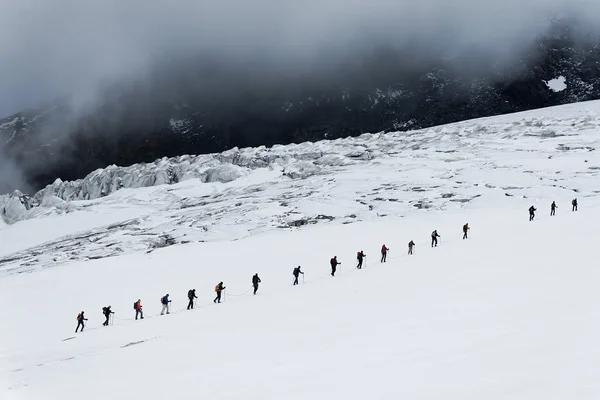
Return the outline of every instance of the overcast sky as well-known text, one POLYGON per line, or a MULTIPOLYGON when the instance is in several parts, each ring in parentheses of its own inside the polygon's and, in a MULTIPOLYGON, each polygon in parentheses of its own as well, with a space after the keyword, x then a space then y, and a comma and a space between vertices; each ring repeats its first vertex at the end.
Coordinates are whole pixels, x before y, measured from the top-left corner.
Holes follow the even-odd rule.
POLYGON ((428 52, 428 43, 442 43, 452 49, 477 44, 516 53, 525 39, 541 31, 547 26, 548 18, 567 10, 576 10, 593 19, 598 17, 599 1, 576 0, 253 0, 0 0, 0 117, 61 95, 70 94, 82 99, 92 98, 100 82, 143 76, 157 60, 176 59, 183 54, 217 51, 242 65, 249 54, 261 54, 261 60, 286 68, 313 68, 322 62, 323 49, 336 50, 336 54, 345 54, 376 43, 399 45, 407 41, 421 40, 423 52, 428 52))

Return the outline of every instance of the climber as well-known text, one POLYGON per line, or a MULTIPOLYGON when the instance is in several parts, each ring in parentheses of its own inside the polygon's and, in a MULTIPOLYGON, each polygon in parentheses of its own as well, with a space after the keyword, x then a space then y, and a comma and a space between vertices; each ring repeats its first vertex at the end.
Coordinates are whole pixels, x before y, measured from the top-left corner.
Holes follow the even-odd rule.
POLYGON ((441 237, 442 236, 438 235, 437 230, 434 230, 431 235, 432 241, 431 243, 431 247, 437 247, 438 241, 437 237, 441 237))
POLYGON ((260 282, 261 284, 261 280, 259 277, 257 272, 252 278, 252 283, 254 290, 254 295, 256 295, 259 285, 260 282))
POLYGON ((357 268, 360 269, 362 268, 363 260, 364 256, 365 258, 366 256, 362 250, 359 252, 357 252, 357 259, 358 261, 357 268))
POLYGON ((550 216, 554 216, 555 214, 556 207, 557 208, 558 208, 554 200, 551 205, 551 209, 550 216))
POLYGON ((337 265, 339 265, 342 263, 337 261, 337 256, 333 256, 335 257, 330 260, 331 270, 331 276, 335 276, 336 268, 337 270, 337 265))
POLYGON ((80 312, 77 317, 78 324, 75 333, 76 331, 76 334, 81 326, 81 332, 83 332, 85 325, 84 326, 84 321, 87 321, 87 318, 84 317, 84 311, 80 312))
POLYGON ((110 305, 106 307, 101 308, 106 319, 104 323, 103 322, 103 326, 108 326, 109 324, 110 315, 115 313, 111 311, 111 307, 110 305))
POLYGON ((381 249, 381 263, 386 262, 387 254, 387 253, 389 250, 390 249, 386 247, 385 244, 384 244, 381 249))
POLYGON ((470 228, 468 224, 468 223, 463 226, 463 240, 466 239, 467 239, 468 235, 468 230, 469 232, 470 228))
POLYGON ((303 274, 304 276, 304 272, 301 271, 301 267, 299 266, 296 268, 294 268, 293 273, 293 274, 295 278, 293 284, 293 285, 297 285, 298 283, 299 274, 303 274))
POLYGON ((529 209, 529 221, 533 221, 535 217, 535 212, 537 209, 532 205, 529 209))
POLYGON ((578 207, 578 202, 576 198, 572 200, 572 211, 577 211, 578 207))
POLYGON ((160 315, 164 315, 166 309, 166 313, 168 314, 170 313, 169 306, 169 302, 170 304, 171 300, 169 300, 169 294, 166 294, 165 296, 161 298, 162 309, 160 315))
POLYGON ((408 255, 412 255, 413 253, 413 248, 415 245, 415 243, 411 240, 408 244, 408 255))
POLYGON ((135 320, 139 319, 138 318, 138 314, 141 318, 142 319, 144 319, 142 308, 141 301, 139 298, 134 304, 134 308, 136 312, 135 315, 135 320))
POLYGON ((192 289, 188 291, 188 296, 189 302, 187 308, 187 310, 193 309, 194 307, 194 299, 198 298, 197 297, 195 291, 196 293, 196 289, 192 289))
POLYGON ((223 286, 223 282, 220 282, 220 283, 216 285, 215 290, 216 294, 216 298, 212 301, 216 303, 218 302, 219 304, 221 301, 221 292, 226 288, 223 286))

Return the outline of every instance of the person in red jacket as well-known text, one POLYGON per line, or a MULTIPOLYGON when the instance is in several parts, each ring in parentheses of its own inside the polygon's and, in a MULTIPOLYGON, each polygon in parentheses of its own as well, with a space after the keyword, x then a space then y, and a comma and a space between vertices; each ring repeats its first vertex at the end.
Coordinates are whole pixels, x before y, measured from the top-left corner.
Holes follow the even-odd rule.
POLYGON ((386 262, 387 254, 387 253, 389 250, 390 249, 386 247, 385 244, 384 244, 381 249, 381 263, 386 262))
POLYGON ((413 253, 413 248, 415 245, 415 243, 411 240, 408 245, 408 255, 412 255, 413 253))

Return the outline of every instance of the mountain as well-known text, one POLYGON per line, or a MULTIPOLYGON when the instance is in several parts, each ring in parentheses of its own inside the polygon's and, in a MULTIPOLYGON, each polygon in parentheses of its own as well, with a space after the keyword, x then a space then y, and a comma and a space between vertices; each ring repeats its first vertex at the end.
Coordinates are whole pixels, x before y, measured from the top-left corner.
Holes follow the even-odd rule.
POLYGON ((599 249, 594 243, 600 214, 599 157, 600 100, 456 123, 408 132, 377 134, 293 145, 239 149, 217 154, 162 159, 154 163, 102 169, 79 181, 54 183, 32 197, 18 192, 0 198, 0 211, 10 208, 19 221, 0 227, 0 303, 5 304, 0 338, 0 390, 3 400, 46 399, 161 399, 191 396, 215 399, 260 399, 403 398, 476 400, 494 398, 561 399, 600 397, 597 368, 600 364, 598 311, 599 249), (215 285, 222 280, 226 287, 222 304, 213 303, 215 285), (169 292, 172 313, 161 316, 159 299, 169 292), (111 326, 103 326, 102 307, 110 305, 115 313, 111 326), (75 334, 76 316, 83 310, 87 319, 84 332, 75 334), (187 291, 194 288, 198 297, 195 310, 187 310, 187 291), (304 273, 298 286, 292 286, 292 269, 300 264, 304 273), (330 276, 329 259, 335 255, 342 263, 335 277, 330 276), (257 296, 251 295, 251 278, 257 272, 262 280, 257 296), (145 319, 136 321, 132 303, 141 299, 145 319), (356 252, 367 253, 364 269, 355 269, 356 252), (384 242, 390 250, 386 264, 379 262, 379 251, 384 242), (435 228, 441 236, 438 247, 430 247, 430 234, 435 228), (538 209, 536 219, 529 223, 527 209, 533 204, 538 209), (410 239, 417 243, 412 257, 405 252, 410 239), (469 222, 470 237, 463 241, 461 227, 469 222), (569 201, 579 198, 579 210, 572 213, 569 201), (552 200, 559 204, 556 216, 549 215, 552 200), (178 175, 179 182, 165 180, 178 175))
POLYGON ((104 88, 102 99, 93 109, 81 112, 66 98, 36 110, 29 110, 0 120, 0 139, 5 160, 10 160, 11 169, 22 172, 17 182, 3 182, 0 192, 9 192, 17 188, 28 187, 38 190, 57 179, 74 180, 82 178, 92 171, 113 164, 122 166, 185 154, 204 154, 223 151, 231 148, 294 143, 359 135, 366 132, 397 131, 415 129, 469 119, 600 98, 600 38, 580 30, 576 21, 562 19, 554 21, 546 34, 539 37, 520 58, 508 62, 484 57, 485 52, 475 48, 427 62, 416 61, 417 48, 401 53, 389 48, 373 48, 370 52, 317 76, 301 77, 264 72, 269 78, 239 74, 239 70, 216 69, 206 60, 193 60, 185 67, 167 64, 151 83, 137 82, 104 88))

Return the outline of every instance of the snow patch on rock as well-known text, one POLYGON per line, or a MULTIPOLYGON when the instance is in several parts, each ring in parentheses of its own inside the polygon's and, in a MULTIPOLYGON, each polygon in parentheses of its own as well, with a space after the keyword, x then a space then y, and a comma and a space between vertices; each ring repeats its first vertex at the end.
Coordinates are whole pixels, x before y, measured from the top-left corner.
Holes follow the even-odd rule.
POLYGON ((552 91, 556 92, 560 92, 566 89, 567 87, 566 83, 566 79, 564 76, 560 76, 556 78, 548 81, 545 81, 545 83, 552 91))

